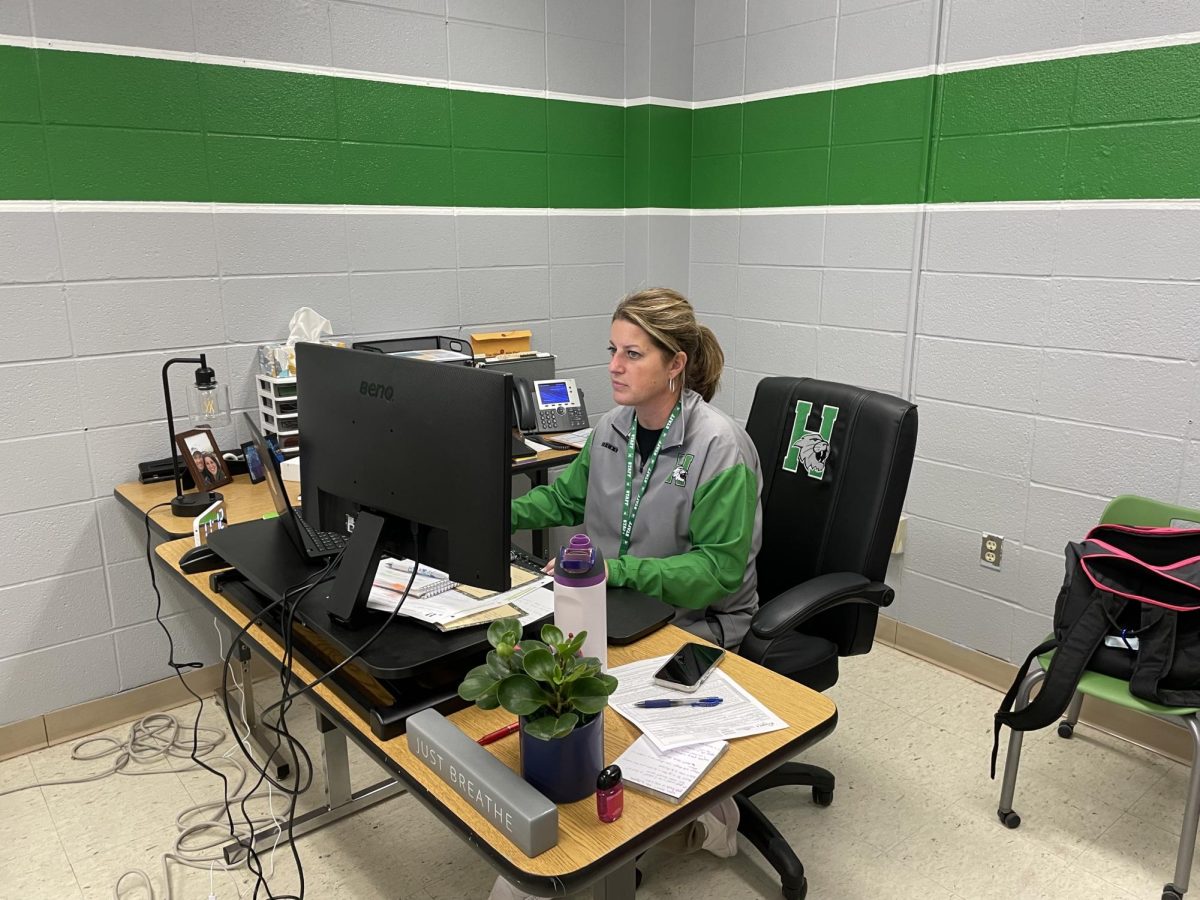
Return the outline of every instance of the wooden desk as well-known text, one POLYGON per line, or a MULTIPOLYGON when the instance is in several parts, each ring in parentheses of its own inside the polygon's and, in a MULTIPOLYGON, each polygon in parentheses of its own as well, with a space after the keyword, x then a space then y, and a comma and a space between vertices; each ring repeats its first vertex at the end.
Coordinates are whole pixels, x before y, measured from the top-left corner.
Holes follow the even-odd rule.
MULTIPOLYGON (((489 860, 505 877, 530 892, 546 896, 563 896, 594 884, 596 898, 633 898, 635 858, 654 844, 692 820, 718 800, 737 792, 831 731, 837 721, 836 707, 828 698, 731 653, 722 664, 723 669, 788 724, 787 729, 733 741, 729 750, 679 806, 632 791, 625 793, 625 813, 616 823, 602 824, 597 820, 594 798, 560 806, 559 845, 530 859, 471 805, 451 789, 409 751, 405 736, 380 741, 339 692, 323 684, 308 692, 320 712, 385 767, 425 805, 489 860)), ((191 541, 162 543, 156 551, 170 572, 190 586, 201 600, 235 628, 244 627, 250 616, 228 598, 209 590, 207 574, 185 575, 178 570, 178 560, 191 541)), ((669 625, 631 646, 609 648, 609 662, 615 665, 670 653, 692 636, 669 625)), ((513 717, 504 710, 483 711, 472 707, 449 717, 469 736, 476 737, 506 724, 513 717)), ((611 763, 640 733, 616 713, 605 714, 605 760, 611 763)), ((283 651, 279 637, 268 627, 256 625, 248 630, 246 639, 278 667, 283 651)), ((518 742, 515 736, 490 745, 489 749, 509 767, 518 770, 518 742)), ((292 669, 303 684, 312 683, 320 674, 298 659, 292 669)))

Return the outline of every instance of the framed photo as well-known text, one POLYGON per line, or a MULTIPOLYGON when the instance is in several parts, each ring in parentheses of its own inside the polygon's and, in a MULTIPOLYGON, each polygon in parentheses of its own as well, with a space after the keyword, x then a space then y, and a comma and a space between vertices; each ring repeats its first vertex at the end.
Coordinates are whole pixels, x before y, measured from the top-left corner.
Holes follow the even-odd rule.
POLYGON ((210 430, 206 429, 198 429, 176 434, 176 442, 198 490, 203 491, 211 490, 231 482, 232 476, 210 430))
POLYGON ((253 441, 248 441, 240 444, 247 466, 247 471, 252 485, 262 482, 266 477, 264 464, 253 441))

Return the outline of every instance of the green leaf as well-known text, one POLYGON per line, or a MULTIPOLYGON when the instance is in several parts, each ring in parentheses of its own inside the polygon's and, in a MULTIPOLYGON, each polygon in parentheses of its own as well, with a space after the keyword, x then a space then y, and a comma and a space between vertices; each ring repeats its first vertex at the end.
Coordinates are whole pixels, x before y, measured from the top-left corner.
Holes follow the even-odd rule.
POLYGON ((539 649, 551 652, 550 648, 543 642, 533 639, 520 641, 518 654, 522 655, 533 651, 539 649))
POLYGON ((498 680, 502 679, 513 673, 507 661, 501 660, 496 650, 488 651, 486 659, 487 660, 485 668, 498 680))
POLYGON ((492 692, 479 697, 476 701, 476 706, 481 709, 486 710, 496 709, 500 706, 500 702, 496 693, 492 692))
POLYGON ((608 705, 608 696, 611 690, 605 683, 594 677, 586 677, 573 682, 570 686, 569 695, 572 707, 585 714, 597 713, 608 705))
POLYGON ((607 686, 607 693, 611 695, 615 690, 618 685, 618 680, 612 675, 606 673, 602 673, 594 676, 600 681, 607 686))
POLYGON ((571 733, 579 722, 579 718, 575 713, 567 712, 561 716, 554 722, 553 738, 558 739, 565 737, 571 733))
POLYGON ((556 669, 555 660, 549 651, 539 649, 522 655, 524 671, 532 678, 539 681, 552 681, 556 669))
POLYGON ((545 741, 548 741, 554 738, 555 727, 557 723, 557 719, 552 716, 547 716, 542 718, 532 721, 526 723, 524 727, 525 733, 532 737, 545 741))
POLYGON ((565 639, 563 632, 556 626, 549 622, 542 627, 540 635, 543 642, 550 645, 556 645, 562 643, 565 639))
POLYGON ((532 678, 523 674, 513 674, 499 683, 498 694, 501 705, 508 711, 520 716, 530 716, 553 700, 532 678))
POLYGON ((586 639, 586 630, 577 635, 572 639, 563 647, 562 652, 569 657, 575 657, 581 649, 586 639))
POLYGON ((466 700, 475 700, 497 685, 497 680, 490 672, 487 666, 476 666, 468 672, 459 686, 458 691, 459 696, 466 700))
POLYGON ((521 634, 521 627, 518 619, 511 617, 495 620, 489 626, 487 634, 488 640, 491 645, 498 648, 502 644, 513 645, 519 643, 521 634))

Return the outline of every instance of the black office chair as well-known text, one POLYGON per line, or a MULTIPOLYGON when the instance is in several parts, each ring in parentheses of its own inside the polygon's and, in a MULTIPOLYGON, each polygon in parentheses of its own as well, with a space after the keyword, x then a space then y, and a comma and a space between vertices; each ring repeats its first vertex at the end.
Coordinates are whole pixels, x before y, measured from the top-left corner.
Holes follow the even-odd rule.
MULTIPOLYGON (((866 653, 871 650, 879 609, 890 604, 895 593, 883 582, 909 479, 917 435, 917 407, 895 397, 847 385, 802 378, 771 377, 759 383, 746 427, 758 450, 763 470, 763 544, 757 559, 760 608, 738 653, 817 691, 831 687, 838 679, 838 657, 866 653)), ((780 874, 784 898, 801 900, 808 890, 802 864, 775 827, 749 798, 762 790, 783 785, 811 786, 815 803, 824 806, 833 802, 834 774, 815 766, 790 761, 735 796, 741 815, 739 830, 780 874)))

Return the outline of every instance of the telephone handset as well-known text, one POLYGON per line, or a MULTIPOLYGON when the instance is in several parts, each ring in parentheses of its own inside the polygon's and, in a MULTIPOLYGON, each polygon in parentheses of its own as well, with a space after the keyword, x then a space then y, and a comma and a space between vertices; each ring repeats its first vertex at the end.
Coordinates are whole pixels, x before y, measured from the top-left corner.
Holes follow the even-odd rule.
POLYGON ((574 379, 553 379, 532 381, 515 375, 513 381, 514 411, 518 428, 527 434, 569 432, 588 427, 588 417, 582 392, 578 389, 574 379))

